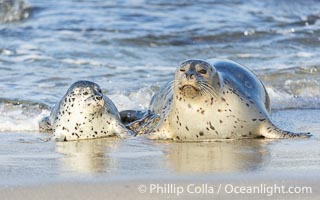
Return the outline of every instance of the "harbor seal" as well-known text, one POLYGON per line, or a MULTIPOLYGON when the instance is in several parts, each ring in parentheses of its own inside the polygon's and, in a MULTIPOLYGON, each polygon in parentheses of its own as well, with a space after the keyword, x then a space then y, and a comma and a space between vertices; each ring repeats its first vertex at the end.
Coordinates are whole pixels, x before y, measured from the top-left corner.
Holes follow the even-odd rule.
POLYGON ((263 84, 254 73, 245 67, 232 61, 198 60, 191 60, 183 61, 175 72, 174 80, 168 83, 157 93, 153 97, 150 104, 150 110, 156 114, 160 115, 160 119, 149 135, 149 139, 170 139, 178 141, 207 141, 223 139, 230 139, 253 138, 262 136, 266 138, 283 138, 310 137, 311 133, 294 133, 282 130, 276 126, 271 120, 270 113, 270 101, 266 90, 263 84))
POLYGON ((71 85, 67 92, 60 101, 53 109, 48 120, 47 126, 51 126, 53 133, 53 139, 57 141, 65 141, 87 139, 99 138, 111 136, 125 137, 131 134, 131 131, 126 128, 120 121, 120 116, 116 107, 112 101, 108 97, 103 94, 99 85, 89 81, 78 81, 71 85))

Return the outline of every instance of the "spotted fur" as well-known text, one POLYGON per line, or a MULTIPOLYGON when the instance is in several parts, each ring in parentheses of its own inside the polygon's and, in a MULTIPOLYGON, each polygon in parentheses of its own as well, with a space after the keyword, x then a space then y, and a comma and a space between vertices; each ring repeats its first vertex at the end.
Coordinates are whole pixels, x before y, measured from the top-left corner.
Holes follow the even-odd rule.
POLYGON ((252 138, 262 136, 269 138, 281 138, 310 137, 310 133, 293 133, 279 129, 272 122, 270 116, 270 103, 268 95, 261 81, 248 69, 236 63, 230 61, 196 60, 187 60, 178 67, 175 73, 174 81, 169 83, 158 92, 153 98, 151 102, 150 108, 154 113, 159 114, 161 119, 156 127, 148 137, 152 139, 167 139, 189 141, 204 141, 220 139, 229 139, 252 138))
POLYGON ((117 108, 109 98, 103 95, 99 85, 88 81, 78 81, 72 85, 64 96, 51 112, 49 120, 53 131, 53 138, 58 141, 65 141, 87 139, 99 138, 112 136, 125 137, 130 133, 120 121, 120 117, 117 108))

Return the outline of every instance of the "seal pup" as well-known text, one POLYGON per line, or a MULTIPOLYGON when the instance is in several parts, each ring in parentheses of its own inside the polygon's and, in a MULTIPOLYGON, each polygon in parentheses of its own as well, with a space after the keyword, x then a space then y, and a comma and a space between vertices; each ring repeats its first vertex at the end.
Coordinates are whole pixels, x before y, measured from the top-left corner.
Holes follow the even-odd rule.
POLYGON ((223 139, 233 139, 262 137, 269 138, 293 138, 310 137, 311 133, 294 133, 280 129, 271 121, 270 112, 270 102, 269 97, 263 83, 259 80, 255 74, 245 67, 231 61, 199 60, 192 59, 182 62, 175 72, 174 80, 168 83, 157 93, 153 97, 150 104, 150 110, 156 114, 160 115, 160 120, 149 135, 149 139, 170 139, 180 141, 207 141, 223 139))
POLYGON ((108 97, 103 94, 99 85, 89 81, 77 81, 71 85, 67 92, 56 106, 52 110, 46 124, 44 119, 41 123, 46 125, 45 130, 50 126, 53 131, 53 139, 57 141, 65 141, 87 139, 99 138, 111 136, 117 136, 123 138, 131 134, 131 131, 126 128, 121 122, 119 113, 115 105, 108 97))

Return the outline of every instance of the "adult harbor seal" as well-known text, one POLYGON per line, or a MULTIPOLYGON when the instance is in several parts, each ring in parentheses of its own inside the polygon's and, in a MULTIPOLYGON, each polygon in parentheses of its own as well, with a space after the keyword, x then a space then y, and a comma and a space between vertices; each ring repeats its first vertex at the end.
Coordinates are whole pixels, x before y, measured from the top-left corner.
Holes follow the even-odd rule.
POLYGON ((283 138, 310 137, 311 133, 294 133, 282 130, 276 127, 271 120, 270 113, 270 103, 268 95, 262 82, 248 69, 234 62, 230 61, 198 60, 187 60, 180 65, 176 70, 174 80, 166 84, 152 99, 150 106, 150 110, 156 114, 160 115, 160 120, 149 135, 149 139, 171 139, 179 141, 207 141, 221 139, 229 139, 252 138, 262 136, 266 138, 283 138))
POLYGON ((104 95, 103 95, 99 85, 95 83, 87 81, 78 81, 71 85, 67 92, 60 101, 53 109, 48 120, 49 127, 51 126, 53 133, 53 138, 57 141, 67 141, 74 140, 98 138, 112 136, 125 137, 132 133, 120 122, 120 116, 116 107, 110 99, 104 95))

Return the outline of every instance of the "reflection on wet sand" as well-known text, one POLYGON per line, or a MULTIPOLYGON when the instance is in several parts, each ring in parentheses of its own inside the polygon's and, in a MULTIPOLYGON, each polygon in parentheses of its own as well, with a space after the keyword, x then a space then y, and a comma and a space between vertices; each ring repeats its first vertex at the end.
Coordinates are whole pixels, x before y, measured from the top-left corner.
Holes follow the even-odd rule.
POLYGON ((235 140, 216 142, 195 142, 181 143, 165 141, 151 141, 144 138, 138 137, 125 140, 111 138, 79 141, 75 142, 66 142, 56 143, 56 151, 65 155, 60 160, 61 172, 65 173, 74 172, 82 174, 107 173, 111 172, 128 173, 137 173, 137 169, 142 174, 154 172, 167 174, 191 174, 214 173, 234 173, 258 170, 262 166, 269 160, 269 153, 267 148, 268 140, 250 139, 252 140, 235 140))
POLYGON ((268 140, 252 139, 250 140, 237 140, 217 142, 201 143, 172 143, 169 147, 166 154, 167 160, 167 166, 177 173, 189 174, 200 173, 221 173, 225 172, 230 173, 252 171, 259 169, 260 167, 269 155, 266 147, 268 140))
POLYGON ((109 172, 110 167, 109 166, 113 163, 110 159, 107 154, 113 149, 117 147, 120 140, 115 138, 106 138, 104 139, 86 140, 71 142, 62 142, 56 143, 56 151, 64 155, 60 160, 62 171, 71 171, 81 173, 98 173, 105 172, 103 173, 109 172))

